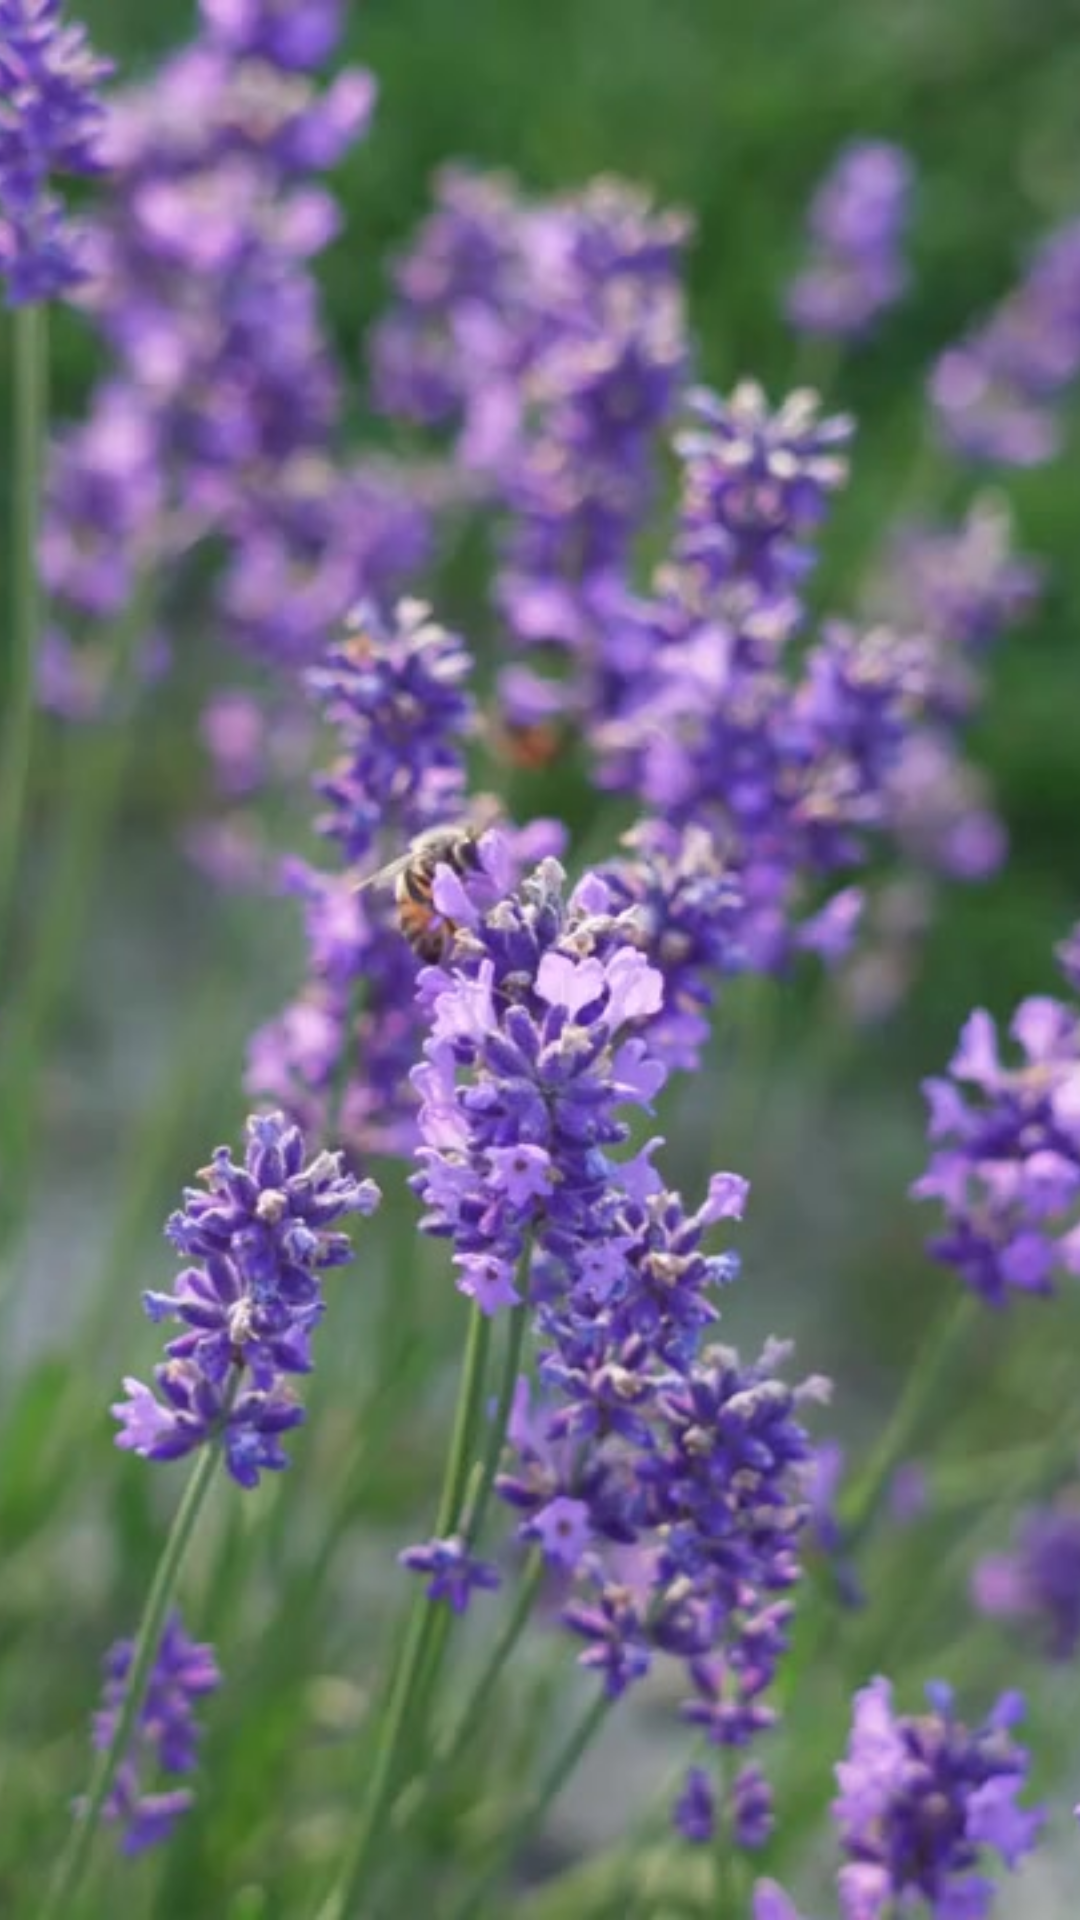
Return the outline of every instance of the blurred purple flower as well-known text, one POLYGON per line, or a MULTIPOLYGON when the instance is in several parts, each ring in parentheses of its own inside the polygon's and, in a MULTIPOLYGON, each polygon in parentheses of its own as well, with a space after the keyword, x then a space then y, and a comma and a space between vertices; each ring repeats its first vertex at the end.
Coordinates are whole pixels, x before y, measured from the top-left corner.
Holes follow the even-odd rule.
MULTIPOLYGON (((141 1776, 151 1767, 173 1776, 189 1774, 195 1769, 198 1734, 195 1718, 196 1702, 219 1687, 220 1676, 211 1646, 190 1641, 175 1611, 165 1627, 136 1722, 130 1750, 122 1757, 114 1785, 102 1811, 106 1820, 122 1825, 122 1851, 131 1856, 168 1838, 177 1820, 190 1808, 194 1796, 188 1787, 148 1793, 141 1784, 141 1776)), ((132 1641, 119 1641, 106 1656, 103 1704, 93 1719, 93 1745, 101 1751, 110 1747, 122 1710, 133 1653, 132 1641)))
POLYGON ((846 1452, 838 1440, 832 1439, 817 1444, 811 1451, 805 1483, 805 1496, 809 1505, 808 1534, 815 1547, 829 1562, 835 1582, 837 1598, 846 1606, 858 1607, 865 1603, 864 1591, 847 1553, 847 1538, 839 1513, 839 1496, 846 1468, 846 1452))
POLYGON ((713 1838, 715 1826, 715 1798, 712 1780, 706 1770, 700 1767, 692 1767, 688 1771, 673 1812, 673 1824, 683 1838, 695 1844, 709 1844, 713 1838))
MULTIPOLYGON (((504 518, 494 599, 517 648, 558 662, 560 707, 566 718, 603 714, 617 699, 628 669, 611 637, 608 599, 617 594, 654 492, 658 433, 675 407, 688 355, 678 270, 689 227, 681 214, 657 211, 638 191, 616 180, 597 180, 575 197, 529 202, 509 179, 452 168, 437 177, 435 207, 395 272, 395 302, 372 339, 376 400, 385 411, 451 432, 461 473, 478 480, 504 518)), ((501 685, 506 718, 520 724, 521 671, 512 667, 501 685)))
POLYGON ((63 24, 60 0, 0 0, 0 278, 4 281, 9 306, 49 300, 74 288, 83 274, 81 236, 50 189, 53 175, 91 176, 102 169, 100 137, 106 119, 97 92, 113 70, 111 62, 94 56, 82 26, 63 24))
POLYGON ((1028 1756, 1009 1733, 1024 1709, 1018 1694, 1003 1694, 985 1724, 971 1731, 955 1717, 951 1689, 939 1684, 927 1687, 929 1711, 919 1716, 896 1715, 889 1681, 878 1678, 856 1694, 848 1756, 835 1768, 840 1792, 832 1808, 846 1861, 839 1872, 840 1903, 847 1920, 876 1920, 921 1897, 933 1913, 983 1919, 994 1895, 994 1882, 977 1872, 983 1848, 995 1853, 1011 1869, 1032 1849, 1044 1815, 1016 1804, 1028 1771, 1028 1756))
POLYGON ((473 1591, 498 1589, 501 1580, 496 1569, 470 1554, 463 1541, 456 1537, 433 1541, 408 1548, 398 1556, 401 1564, 411 1571, 428 1575, 427 1597, 433 1602, 446 1601, 455 1614, 467 1611, 473 1591))
POLYGON ((940 356, 931 374, 929 393, 939 435, 951 449, 976 462, 1022 467, 1043 464, 1057 453, 1060 435, 1056 408, 1080 368, 1080 222, 1073 222, 1052 233, 1039 247, 1024 279, 975 332, 940 356))
POLYGON ((321 66, 335 50, 343 23, 343 0, 308 0, 298 9, 292 0, 199 0, 201 13, 211 36, 235 56, 254 56, 286 71, 304 72, 321 66))
POLYGON ((787 310, 793 325, 802 332, 845 338, 865 335, 874 321, 901 297, 909 275, 901 251, 909 216, 914 167, 902 149, 883 141, 857 141, 844 148, 812 198, 809 214, 809 258, 788 290, 787 310))
POLYGON ((793 1903, 781 1887, 773 1880, 762 1880, 755 1883, 753 1913, 752 1920, 804 1920, 804 1916, 798 1913, 793 1903))
POLYGON ((1037 1627, 1049 1659, 1071 1660, 1080 1642, 1080 1504, 1074 1490, 1052 1504, 1027 1513, 1018 1522, 1014 1551, 984 1557, 973 1571, 971 1591, 976 1607, 989 1616, 1013 1620, 1030 1620, 1037 1627))
POLYGON ((914 629, 928 631, 941 638, 947 661, 977 660, 1010 626, 1024 620, 1037 600, 1043 572, 1037 562, 1013 551, 1011 518, 1007 503, 989 495, 978 497, 957 526, 907 524, 896 537, 884 578, 876 590, 885 616, 914 629))
POLYGON ((88 238, 83 305, 96 322, 113 360, 84 426, 58 441, 49 480, 43 557, 53 602, 72 629, 137 607, 138 589, 190 564, 189 604, 198 604, 212 630, 261 662, 286 671, 310 662, 358 596, 388 597, 427 556, 430 521, 421 486, 412 494, 392 463, 343 459, 337 447, 343 403, 311 264, 338 231, 339 209, 318 178, 367 131, 374 93, 370 75, 348 68, 322 90, 301 70, 328 49, 341 9, 220 0, 204 9, 203 33, 144 83, 115 97, 103 149, 114 187, 88 238))
POLYGON ((165 1232, 180 1254, 194 1263, 180 1271, 172 1294, 146 1293, 143 1300, 151 1321, 178 1319, 186 1330, 166 1345, 167 1362, 155 1369, 157 1393, 133 1378, 124 1381, 128 1397, 111 1408, 121 1426, 116 1445, 155 1460, 179 1458, 207 1443, 221 1443, 232 1478, 246 1488, 255 1487, 262 1472, 287 1466, 278 1436, 305 1418, 286 1385, 288 1377, 311 1369, 310 1337, 325 1309, 318 1275, 352 1258, 348 1236, 328 1229, 346 1212, 371 1213, 380 1199, 375 1184, 343 1174, 338 1156, 324 1152, 306 1164, 302 1134, 279 1114, 251 1117, 244 1165, 235 1165, 228 1148, 218 1148, 203 1175, 206 1190, 186 1189, 183 1209, 171 1216, 165 1232))
POLYGON ((966 1284, 992 1305, 1004 1305, 1011 1292, 1050 1294, 1057 1271, 1080 1272, 1080 1233, 1075 1220, 1080 1188, 1080 1020, 1073 1009, 1047 996, 1025 999, 1009 1024, 1021 1052, 1021 1064, 1009 1067, 999 1057, 995 1024, 981 1009, 967 1019, 948 1077, 923 1083, 930 1111, 931 1160, 911 1191, 916 1198, 940 1201, 946 1216, 946 1231, 929 1242, 933 1256, 955 1267, 966 1284))

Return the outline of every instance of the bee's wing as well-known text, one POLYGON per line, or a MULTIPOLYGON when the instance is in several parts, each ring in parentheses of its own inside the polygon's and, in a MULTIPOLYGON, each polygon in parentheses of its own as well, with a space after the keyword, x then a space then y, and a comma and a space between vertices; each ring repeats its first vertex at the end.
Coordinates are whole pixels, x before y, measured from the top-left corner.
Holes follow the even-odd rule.
POLYGON ((410 851, 372 873, 361 877, 353 883, 352 891, 357 894, 377 886, 388 885, 407 869, 415 855, 410 851))

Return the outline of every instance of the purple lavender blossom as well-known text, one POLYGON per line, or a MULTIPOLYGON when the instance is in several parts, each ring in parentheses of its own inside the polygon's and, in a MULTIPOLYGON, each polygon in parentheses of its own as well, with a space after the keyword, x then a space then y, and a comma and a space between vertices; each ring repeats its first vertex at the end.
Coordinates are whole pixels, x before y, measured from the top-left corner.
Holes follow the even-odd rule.
POLYGON ((673 1824, 682 1837, 694 1844, 709 1844, 713 1838, 715 1827, 715 1801, 713 1783, 707 1771, 700 1767, 692 1767, 688 1771, 673 1812, 673 1824))
POLYGON ((957 526, 909 524, 899 532, 878 594, 885 616, 912 629, 933 632, 954 659, 957 673, 962 662, 979 659, 1007 628, 1026 618, 1038 596, 1043 571, 1036 561, 1013 550, 1011 514, 1005 501, 988 495, 977 498, 957 526))
POLYGON ((344 638, 328 647, 324 662, 310 671, 307 682, 342 745, 341 758, 329 774, 318 777, 315 788, 328 805, 318 829, 339 845, 346 862, 369 860, 381 836, 396 834, 406 841, 429 828, 462 817, 466 807, 462 745, 477 723, 469 684, 473 662, 460 637, 438 626, 423 602, 401 601, 392 624, 381 622, 373 608, 358 608, 351 615, 344 638))
POLYGON ((165 1232, 179 1253, 194 1263, 180 1271, 172 1294, 145 1293, 144 1304, 151 1320, 179 1319, 185 1330, 166 1345, 166 1362, 155 1369, 156 1392, 134 1378, 124 1380, 128 1398, 111 1409, 120 1423, 117 1445, 155 1460, 180 1458, 204 1444, 221 1443, 230 1475, 245 1489, 256 1486, 262 1472, 287 1466, 279 1435, 302 1422, 304 1415, 286 1382, 311 1368, 310 1337, 325 1309, 318 1275, 352 1258, 348 1236, 328 1229, 346 1212, 371 1213, 379 1200, 377 1187, 342 1173, 339 1155, 323 1153, 306 1164, 302 1133, 278 1114, 250 1118, 244 1164, 236 1165, 228 1148, 218 1148, 203 1175, 205 1190, 187 1189, 182 1210, 171 1215, 165 1232))
POLYGON ((336 733, 340 751, 330 770, 314 782, 324 809, 317 824, 350 865, 350 873, 331 874, 295 862, 286 882, 303 899, 309 955, 308 977, 297 999, 252 1038, 246 1079, 250 1091, 278 1099, 309 1128, 324 1126, 332 1086, 345 1073, 338 1123, 343 1137, 366 1149, 405 1151, 413 1142, 415 1102, 408 1076, 418 1057, 420 1034, 414 997, 416 963, 401 933, 392 894, 379 890, 356 894, 355 871, 372 873, 430 827, 451 823, 467 813, 463 744, 475 725, 475 711, 468 685, 472 661, 461 639, 436 624, 421 603, 401 602, 392 620, 381 620, 374 609, 356 610, 341 641, 328 648, 324 663, 309 674, 309 685, 336 733))
POLYGON ((662 820, 648 819, 623 837, 625 852, 598 869, 616 908, 626 912, 642 951, 664 977, 664 1002, 650 1026, 650 1043, 672 1069, 692 1070, 698 1062, 710 1031, 708 1015, 714 999, 714 980, 743 970, 745 954, 741 941, 742 891, 709 830, 692 824, 681 830, 662 820))
POLYGON ((198 575, 214 631, 278 671, 309 663, 358 596, 387 597, 426 556, 430 515, 389 464, 340 458, 337 443, 343 404, 311 264, 338 231, 338 208, 317 177, 366 133, 374 92, 369 74, 348 68, 322 91, 301 72, 341 15, 337 6, 288 7, 222 0, 204 10, 203 33, 144 84, 114 101, 103 151, 114 191, 89 234, 83 303, 98 325, 113 362, 84 430, 60 442, 50 478, 45 544, 50 590, 64 622, 75 628, 131 603, 136 583, 182 565, 212 542, 216 564, 198 575))
POLYGON ((987 1850, 1012 1869, 1033 1847, 1044 1815, 1016 1804, 1026 1780, 1029 1758, 1010 1733, 1024 1709, 1018 1694, 1003 1694, 985 1724, 971 1731, 955 1717, 951 1691, 940 1683, 927 1688, 929 1711, 919 1716, 898 1716, 893 1708, 891 1683, 879 1677, 856 1695, 849 1754, 835 1769, 840 1792, 832 1808, 846 1861, 839 1873, 840 1903, 847 1920, 876 1920, 922 1899, 936 1913, 961 1914, 979 1920, 989 1911, 995 1883, 978 1870, 987 1850))
POLYGON ((0 277, 5 283, 9 306, 48 300, 67 292, 83 277, 80 238, 51 189, 53 175, 91 176, 102 169, 99 139, 106 118, 96 92, 113 70, 110 62, 94 55, 82 26, 63 24, 60 0, 0 0, 0 277))
MULTIPOLYGON (((495 599, 512 642, 523 654, 558 660, 560 708, 567 717, 608 712, 631 671, 609 614, 628 569, 633 543, 653 498, 658 433, 674 409, 685 373, 688 349, 677 269, 688 231, 684 216, 656 211, 644 196, 618 181, 598 180, 577 196, 546 202, 528 202, 509 179, 448 169, 436 181, 436 207, 395 272, 396 302, 375 334, 372 348, 377 402, 387 411, 451 432, 459 468, 488 493, 505 518, 495 599)), ((505 716, 520 725, 523 673, 515 666, 500 684, 505 716)))
MULTIPOLYGON (((188 1787, 148 1793, 140 1781, 150 1767, 173 1776, 190 1774, 195 1768, 198 1734, 195 1716, 196 1702, 219 1687, 220 1676, 211 1646, 190 1641, 175 1611, 165 1626, 134 1731, 130 1750, 123 1756, 114 1785, 103 1810, 104 1819, 122 1825, 121 1851, 130 1856, 169 1838, 176 1821, 190 1808, 194 1796, 188 1787)), ((100 1751, 108 1748, 114 1736, 123 1705, 133 1654, 132 1641, 118 1641, 106 1655, 103 1705, 93 1718, 93 1745, 100 1751)))
MULTIPOLYGON (((803 611, 796 589, 813 561, 810 533, 844 474, 849 422, 819 419, 813 395, 796 394, 773 416, 758 389, 747 385, 725 402, 703 395, 696 401, 700 427, 677 440, 685 471, 672 562, 658 569, 651 598, 622 606, 639 650, 634 690, 594 736, 604 784, 633 793, 671 828, 705 830, 722 851, 730 889, 712 936, 713 951, 724 948, 724 969, 776 970, 801 946, 834 961, 845 952, 855 931, 861 900, 850 886, 822 896, 821 884, 862 863, 872 837, 893 827, 891 781, 933 689, 932 651, 922 638, 875 627, 862 631, 832 620, 807 645, 802 642, 803 611), (738 915, 732 915, 733 889, 741 897, 738 915)), ((691 990, 708 1002, 709 986, 700 973, 691 990)), ((694 944, 702 943, 706 922, 699 912, 694 944)))
POLYGON ((816 393, 797 389, 773 412, 758 384, 745 380, 725 400, 705 389, 697 389, 686 398, 692 423, 675 441, 684 468, 678 558, 704 575, 712 588, 726 581, 750 582, 762 593, 781 592, 804 576, 813 560, 807 537, 822 520, 829 495, 843 485, 848 471, 847 450, 854 426, 847 416, 821 417, 816 393))
POLYGON ((1056 407, 1080 368, 1080 223, 1073 222, 1052 233, 1040 246, 1024 279, 979 328, 940 357, 930 377, 930 399, 940 436, 951 449, 976 462, 1022 467, 1039 465, 1054 457, 1061 439, 1056 407))
POLYGON ((1080 1190, 1080 1025, 1076 1011, 1054 998, 1039 996, 1023 1001, 1009 1025, 1022 1056, 1020 1065, 1008 1066, 999 1057, 995 1024, 984 1010, 974 1012, 966 1023, 947 1078, 926 1081, 933 1149, 928 1169, 911 1188, 915 1198, 940 1201, 946 1216, 946 1231, 929 1242, 933 1256, 956 1268, 963 1281, 991 1305, 1003 1306, 1012 1292, 1046 1294, 1053 1291, 1056 1272, 1080 1272, 1080 1231, 1076 1224, 1076 1203, 1080 1190))
POLYGON ((291 0, 200 0, 200 11, 212 36, 234 56, 254 57, 287 71, 305 72, 321 66, 333 53, 342 28, 343 0, 310 0, 299 10, 291 0))
POLYGON ((496 1569, 471 1554, 462 1538, 455 1536, 449 1539, 435 1540, 406 1549, 399 1557, 401 1564, 412 1571, 428 1575, 427 1596, 432 1602, 446 1601, 454 1613, 461 1614, 467 1610, 473 1591, 498 1589, 501 1579, 496 1569))
POLYGON ((979 1610, 991 1617, 1034 1624, 1049 1659, 1060 1661, 1071 1660, 1080 1644, 1080 1506, 1074 1489, 1053 1503, 1023 1515, 1016 1528, 1014 1550, 985 1557, 974 1568, 971 1586, 972 1597, 979 1610))
POLYGON ((899 299, 907 286, 908 272, 901 250, 909 215, 914 170, 904 150, 884 141, 857 141, 844 148, 814 195, 809 212, 810 257, 789 289, 787 307, 793 326, 806 333, 845 338, 865 335, 875 320, 899 299))
MULTIPOLYGON (((537 1389, 519 1383, 496 1491, 519 1514, 519 1538, 538 1542, 563 1583, 562 1625, 585 1644, 579 1660, 618 1699, 663 1655, 683 1663, 691 1694, 684 1711, 716 1744, 742 1747, 773 1720, 764 1698, 787 1640, 805 1506, 800 1490, 810 1445, 795 1412, 800 1395, 776 1376, 786 1350, 773 1345, 751 1366, 725 1347, 703 1346, 718 1315, 714 1293, 735 1276, 733 1257, 706 1253, 702 1242, 711 1226, 742 1214, 747 1184, 735 1174, 714 1175, 704 1204, 691 1214, 652 1168, 656 1140, 631 1155, 622 1152, 634 1107, 647 1111, 668 1070, 652 1044, 662 980, 635 943, 634 908, 621 913, 601 877, 589 873, 568 896, 560 867, 549 860, 492 907, 481 908, 474 885, 443 869, 435 883, 436 901, 461 930, 449 962, 420 976, 432 1033, 414 1077, 421 1095, 418 1188, 427 1206, 424 1228, 451 1241, 459 1288, 491 1314, 524 1300, 532 1311, 539 1350, 537 1389)), ((771 1818, 765 1783, 751 1770, 734 1787, 729 1818, 741 1844, 759 1844, 771 1818)), ((705 1819, 698 1791, 679 1820, 705 1819)), ((499 873, 497 846, 488 852, 488 883, 499 873)))
MULTIPOLYGON (((453 972, 431 967, 421 978, 421 993, 432 1022, 424 1062, 412 1075, 421 1098, 418 1188, 427 1209, 426 1229, 453 1238, 459 1288, 491 1312, 517 1298, 516 1271, 532 1232, 541 1251, 573 1247, 585 1284, 600 1289, 615 1282, 624 1249, 603 1203, 612 1176, 608 1148, 627 1140, 623 1109, 648 1108, 667 1073, 636 1032, 661 1006, 662 980, 640 952, 620 937, 604 886, 590 876, 566 901, 562 870, 550 860, 488 919, 483 921, 452 874, 436 884, 435 901, 464 930, 465 960, 453 972), (606 930, 611 943, 605 954, 598 944, 606 930)), ((646 1196, 656 1185, 647 1148, 618 1169, 622 1186, 646 1196)), ((492 850, 497 865, 503 857, 497 843, 492 850)))

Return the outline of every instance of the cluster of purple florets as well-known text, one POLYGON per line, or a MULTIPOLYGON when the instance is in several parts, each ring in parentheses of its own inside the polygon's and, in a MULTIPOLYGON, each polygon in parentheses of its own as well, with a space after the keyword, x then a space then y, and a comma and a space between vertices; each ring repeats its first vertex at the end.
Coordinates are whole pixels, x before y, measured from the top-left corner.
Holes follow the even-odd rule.
POLYGON ((313 661, 350 605, 363 595, 384 596, 416 571, 427 551, 429 518, 417 486, 407 488, 387 463, 344 456, 338 443, 345 396, 324 327, 313 265, 338 232, 340 213, 321 176, 367 133, 376 88, 367 71, 346 67, 323 89, 312 76, 335 44, 342 9, 204 5, 198 36, 145 83, 114 97, 101 149, 112 176, 109 201, 89 226, 83 301, 112 357, 85 422, 59 439, 52 462, 42 561, 58 619, 46 659, 49 702, 77 715, 95 706, 95 649, 72 642, 85 622, 136 608, 147 636, 165 615, 153 588, 164 566, 179 567, 214 547, 207 613, 213 632, 277 671, 313 661))
POLYGON ((909 277, 903 251, 915 170, 903 150, 883 141, 860 141, 845 148, 813 196, 808 212, 809 255, 788 291, 787 310, 794 327, 807 334, 846 340, 863 334, 905 291, 909 277))
POLYGON ((176 1251, 187 1261, 169 1294, 149 1292, 143 1298, 151 1321, 179 1320, 184 1330, 166 1345, 166 1361, 154 1369, 154 1389, 131 1377, 124 1382, 128 1397, 112 1409, 120 1423, 117 1445, 153 1460, 178 1459, 207 1444, 221 1445, 231 1477, 244 1488, 256 1487, 263 1472, 280 1470, 288 1464, 280 1437, 305 1419, 288 1382, 311 1369, 311 1336, 324 1311, 320 1274, 352 1258, 347 1235, 330 1229, 344 1214, 373 1212, 379 1189, 344 1172, 338 1156, 324 1151, 307 1161, 302 1133, 279 1114, 252 1117, 243 1164, 236 1164, 228 1148, 218 1148, 204 1174, 205 1188, 186 1190, 183 1208, 172 1215, 165 1230, 176 1251))
POLYGON ((406 1151, 413 1138, 413 1101, 408 1076, 420 1046, 414 994, 416 967, 398 926, 392 886, 357 893, 357 883, 407 852, 413 838, 431 827, 461 821, 466 811, 464 746, 477 721, 469 683, 472 662, 460 639, 437 624, 423 605, 404 601, 386 621, 372 607, 357 612, 308 683, 335 735, 339 757, 314 784, 324 810, 317 824, 346 864, 332 872, 293 862, 286 880, 304 903, 310 972, 299 997, 252 1037, 247 1074, 250 1092, 280 1100, 309 1127, 334 1132, 364 1150, 406 1151))
POLYGON ((690 225, 681 214, 655 210, 644 195, 616 180, 597 180, 581 195, 548 202, 529 202, 510 181, 451 169, 438 176, 436 208, 396 270, 396 302, 373 339, 376 398, 385 411, 452 432, 457 462, 501 511, 503 532, 493 594, 509 643, 527 657, 500 677, 504 710, 512 725, 529 726, 557 714, 584 720, 608 709, 630 665, 611 638, 611 608, 631 565, 633 545, 654 498, 659 433, 672 416, 689 365, 679 268, 690 225), (562 662, 555 680, 526 665, 529 656, 562 662))
POLYGON ((61 0, 0 0, 0 278, 11 306, 45 301, 71 291, 83 274, 81 239, 52 189, 55 175, 91 176, 102 169, 101 138, 106 119, 98 92, 112 70, 111 63, 95 56, 80 25, 63 23, 61 0))
MULTIPOLYGON (((785 1349, 773 1346, 751 1366, 710 1340, 720 1290, 736 1273, 734 1256, 704 1251, 707 1230, 742 1211, 747 1183, 735 1174, 716 1174, 704 1204, 690 1213, 653 1167, 655 1139, 634 1151, 630 1139, 634 1111, 648 1113, 669 1069, 652 1036, 663 1001, 663 978, 638 945, 637 908, 621 908, 600 875, 589 875, 569 894, 560 867, 550 860, 486 911, 477 908, 476 888, 442 867, 435 881, 435 901, 461 931, 449 962, 420 976, 432 1031, 415 1078, 421 1096, 418 1188, 428 1231, 450 1239, 460 1288, 488 1315, 520 1305, 532 1318, 538 1353, 538 1382, 519 1381, 498 1492, 518 1514, 521 1541, 536 1544, 563 1587, 561 1620, 585 1645, 580 1660, 616 1699, 664 1654, 682 1663, 688 1685, 685 1713, 719 1747, 742 1748, 773 1719, 764 1697, 786 1644, 805 1507, 803 1484, 810 1446, 796 1411, 799 1396, 778 1377, 785 1349)), ((491 1574, 466 1537, 410 1550, 405 1563, 429 1576, 429 1593, 461 1605, 491 1574)), ((768 1831, 767 1790, 753 1769, 739 1778, 723 1814, 743 1837, 768 1831)), ((713 1824, 712 1790, 692 1774, 678 1816, 687 1832, 713 1824)), ((486 886, 506 886, 504 851, 494 833, 480 843, 486 886)))
MULTIPOLYGON (((957 1717, 951 1689, 937 1683, 927 1688, 928 1710, 919 1716, 896 1713, 889 1681, 878 1678, 856 1694, 848 1756, 835 1768, 840 1791, 832 1809, 843 1860, 838 1876, 839 1904, 844 1920, 876 1920, 918 1914, 985 1920, 997 1889, 984 1870, 992 1855, 1011 1870, 1032 1850, 1045 1817, 1042 1810, 1017 1803, 1027 1781, 1028 1756, 1011 1735, 1024 1709, 1017 1694, 1003 1694, 985 1723, 971 1729, 957 1717)), ((753 1920, 802 1920, 793 1903, 776 1883, 766 1880, 756 1887, 753 1920)))
POLYGON ((1003 1305, 1014 1292, 1049 1294, 1059 1274, 1080 1271, 1080 1016, 1074 1006, 1046 995, 1025 999, 1009 1023, 1020 1057, 1015 1065, 1001 1059, 995 1025, 987 1011, 977 1010, 967 1020, 947 1077, 927 1080, 932 1153, 929 1165, 912 1190, 918 1198, 938 1201, 945 1212, 945 1229, 930 1242, 934 1256, 954 1267, 966 1284, 992 1305, 1003 1305))
MULTIPOLYGON (((166 1623, 138 1714, 135 1731, 103 1810, 106 1818, 122 1827, 121 1851, 131 1856, 168 1839, 177 1820, 190 1808, 194 1796, 188 1786, 151 1791, 142 1782, 150 1767, 170 1776, 190 1775, 196 1764, 198 1740, 195 1705, 221 1683, 212 1647, 191 1641, 175 1612, 166 1623)), ((109 1748, 121 1713, 134 1650, 131 1640, 117 1642, 106 1655, 103 1701, 93 1720, 93 1745, 102 1750, 109 1748)))
POLYGON ((940 435, 946 443, 972 461, 1019 467, 1038 466, 1053 456, 1061 440, 1056 411, 1064 392, 1080 371, 1080 223, 1073 221, 1050 235, 1039 247, 1023 280, 976 331, 941 356, 932 373, 930 393, 940 435))

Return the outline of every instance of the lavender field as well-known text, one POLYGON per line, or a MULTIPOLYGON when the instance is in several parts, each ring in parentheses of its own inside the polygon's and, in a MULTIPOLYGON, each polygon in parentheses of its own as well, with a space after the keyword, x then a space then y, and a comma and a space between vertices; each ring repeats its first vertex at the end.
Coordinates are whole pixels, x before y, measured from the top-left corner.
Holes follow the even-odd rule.
POLYGON ((377 1920, 419 1907, 434 1919, 1067 1920, 1080 1878, 1080 1438, 1073 1380, 1080 1266, 1080 867, 1077 862, 1080 564, 1074 393, 1080 373, 1080 43, 1067 6, 706 5, 304 0, 0 1, 0 695, 0 1913, 43 1920, 377 1920))

